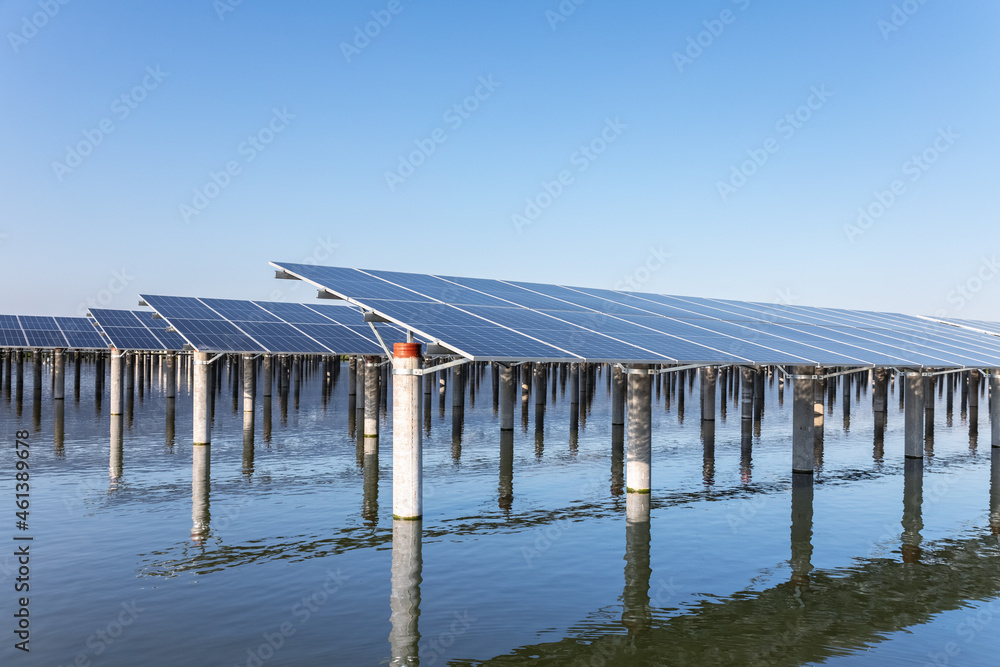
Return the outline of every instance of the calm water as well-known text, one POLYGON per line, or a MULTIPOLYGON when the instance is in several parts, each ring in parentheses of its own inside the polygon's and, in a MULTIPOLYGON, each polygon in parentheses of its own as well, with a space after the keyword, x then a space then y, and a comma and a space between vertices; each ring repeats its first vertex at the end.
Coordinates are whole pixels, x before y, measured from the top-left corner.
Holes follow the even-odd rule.
POLYGON ((936 405, 932 455, 920 469, 905 468, 898 394, 892 394, 883 457, 875 443, 869 395, 852 398, 849 430, 839 402, 827 415, 821 468, 812 487, 793 485, 790 472, 791 396, 779 407, 777 383, 768 386, 765 411, 751 452, 741 445, 739 407, 731 402, 706 449, 694 391, 681 422, 677 402, 654 401, 652 518, 649 524, 627 525, 605 376, 600 378, 590 411, 576 434, 570 432, 570 408, 560 390, 548 403, 541 432, 532 404, 509 442, 501 442, 487 372, 459 427, 453 423, 450 398, 431 397, 424 448, 425 510, 421 533, 397 529, 394 559, 391 508, 391 416, 385 415, 377 462, 350 433, 346 366, 325 405, 318 374, 307 378, 283 421, 278 395, 273 398, 269 438, 259 404, 255 442, 245 443, 228 384, 216 398, 210 497, 192 493, 191 403, 186 381, 177 395, 173 441, 167 435, 166 403, 155 381, 134 404, 118 479, 109 474, 108 398, 96 411, 93 368, 85 365, 80 399, 74 401, 71 372, 62 430, 58 428, 46 373, 41 402, 33 402, 30 365, 21 415, 14 399, 0 398, 2 505, 8 509, 1 538, 14 545, 14 432, 31 430, 31 653, 13 649, 16 562, 10 545, 0 555, 2 665, 389 665, 393 646, 418 640, 421 665, 870 665, 995 665, 1000 647, 1000 545, 990 526, 991 455, 987 409, 980 409, 978 445, 956 397, 951 427, 943 398, 936 405), (209 521, 207 537, 192 540, 193 521, 209 521))

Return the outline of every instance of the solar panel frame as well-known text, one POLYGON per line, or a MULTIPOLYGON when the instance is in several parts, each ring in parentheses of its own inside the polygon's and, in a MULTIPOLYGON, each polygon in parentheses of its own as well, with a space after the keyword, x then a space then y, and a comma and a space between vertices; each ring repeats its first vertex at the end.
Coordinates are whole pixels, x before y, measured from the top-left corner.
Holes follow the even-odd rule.
POLYGON ((107 349, 107 343, 87 318, 79 317, 12 315, 0 315, 0 347, 39 349, 93 349, 100 350, 107 349))
MULTIPOLYGON (((356 324, 345 324, 325 315, 326 311, 309 308, 303 304, 190 297, 168 297, 156 295, 140 295, 183 339, 190 347, 198 351, 285 354, 385 354, 358 310, 350 309, 356 324), (304 322, 293 322, 288 320, 308 320, 304 322)), ((397 328, 384 326, 379 332, 388 343, 405 340, 405 334, 397 328)))
POLYGON ((536 349, 522 349, 517 360, 568 360, 619 355, 606 360, 657 363, 670 359, 683 363, 726 363, 864 367, 889 365, 901 368, 987 367, 1000 364, 1000 338, 994 343, 978 333, 958 335, 902 314, 677 296, 532 283, 272 262, 273 266, 411 330, 478 360, 499 359, 513 353, 518 341, 536 349), (569 355, 561 358, 544 358, 538 344, 569 355), (470 315, 478 317, 485 331, 470 331, 477 323, 470 315), (647 358, 627 358, 637 349, 647 358), (448 292, 442 281, 462 288, 448 292), (493 298, 506 302, 506 306, 493 306, 493 298), (694 358, 697 350, 712 358, 694 358))
POLYGON ((154 322, 152 312, 108 309, 90 309, 90 313, 113 347, 122 350, 165 351, 183 351, 185 340, 178 335, 166 331, 167 323, 161 319, 158 327, 154 322))

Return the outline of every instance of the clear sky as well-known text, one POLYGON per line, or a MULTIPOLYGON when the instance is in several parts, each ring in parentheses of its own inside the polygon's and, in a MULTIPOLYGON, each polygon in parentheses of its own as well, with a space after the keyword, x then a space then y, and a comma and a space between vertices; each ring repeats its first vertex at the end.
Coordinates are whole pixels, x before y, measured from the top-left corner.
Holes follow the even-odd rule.
POLYGON ((272 278, 271 260, 607 287, 637 287, 647 291, 1000 320, 1000 231, 996 205, 1000 127, 1000 6, 993 0, 842 0, 837 2, 675 1, 216 0, 131 1, 1 0, 0 5, 0 261, 3 267, 0 313, 77 315, 83 303, 129 309, 141 293, 311 301, 314 292, 272 278))

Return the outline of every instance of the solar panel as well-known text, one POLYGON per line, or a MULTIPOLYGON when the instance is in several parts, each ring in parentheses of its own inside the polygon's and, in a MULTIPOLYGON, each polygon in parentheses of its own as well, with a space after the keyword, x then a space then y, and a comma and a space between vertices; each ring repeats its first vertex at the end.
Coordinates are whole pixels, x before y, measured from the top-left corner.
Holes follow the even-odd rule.
POLYGON ((122 350, 179 351, 183 349, 184 341, 179 335, 165 331, 168 325, 162 320, 154 320, 151 313, 143 311, 114 310, 106 309, 91 309, 90 313, 115 348, 122 350))
POLYGON ((55 321, 65 336, 71 348, 86 349, 99 349, 107 347, 107 341, 103 339, 88 318, 64 317, 56 317, 55 321))
POLYGON ((65 317, 0 315, 0 347, 59 348, 82 349, 107 349, 107 343, 94 328, 87 318, 65 317))
POLYGON ((573 360, 663 363, 725 363, 813 365, 817 366, 982 367, 1000 365, 1000 323, 992 327, 997 336, 984 336, 985 327, 967 328, 958 333, 944 324, 900 314, 760 303, 484 279, 428 275, 272 262, 273 266, 376 313, 422 336, 479 360, 573 360))
MULTIPOLYGON (((178 336, 196 350, 207 352, 227 352, 297 354, 384 354, 383 350, 358 310, 342 306, 326 306, 308 307, 302 304, 207 298, 151 296, 142 295, 142 299, 176 330, 178 336)), ((379 331, 388 344, 406 339, 400 329, 384 326, 379 331)))
POLYGON ((27 345, 26 338, 16 316, 10 315, 0 315, 0 346, 7 347, 23 347, 27 345))

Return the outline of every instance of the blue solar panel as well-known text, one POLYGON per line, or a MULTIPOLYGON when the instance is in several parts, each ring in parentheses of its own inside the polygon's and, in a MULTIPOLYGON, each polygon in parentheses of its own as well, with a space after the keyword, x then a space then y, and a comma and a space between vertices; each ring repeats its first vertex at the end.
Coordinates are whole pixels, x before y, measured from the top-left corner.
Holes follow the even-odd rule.
POLYGON ((323 284, 334 284, 340 286, 358 298, 370 299, 368 298, 408 301, 429 301, 429 299, 416 293, 354 269, 346 269, 334 267, 325 267, 303 264, 286 264, 290 271, 294 266, 294 270, 297 275, 307 275, 312 276, 315 282, 323 284))
POLYGON ((53 317, 27 316, 19 316, 18 319, 24 332, 29 347, 44 348, 64 348, 69 346, 66 338, 59 329, 53 317))
POLYGON ((0 315, 0 347, 61 348, 88 349, 107 349, 107 343, 94 328, 87 318, 64 317, 0 315))
POLYGON ((90 312, 114 347, 121 350, 165 350, 178 351, 183 349, 184 341, 176 334, 169 334, 165 331, 167 324, 162 320, 152 320, 152 313, 135 311, 102 309, 91 309, 90 312))
POLYGON ((142 299, 168 321, 196 350, 216 352, 238 351, 243 352, 261 352, 266 351, 262 345, 254 340, 232 323, 227 321, 219 314, 195 298, 189 297, 167 297, 142 295, 142 299))
POLYGON ((146 311, 132 311, 132 314, 149 330, 160 343, 163 349, 168 350, 179 351, 185 348, 186 341, 175 331, 167 331, 168 325, 163 319, 154 319, 154 312, 146 311))
POLYGON ((476 358, 569 359, 576 358, 655 362, 665 360, 704 363, 757 363, 831 366, 884 365, 915 367, 1000 366, 1000 336, 988 336, 981 331, 1000 333, 1000 324, 966 325, 962 330, 900 314, 760 303, 482 279, 273 263, 278 268, 391 319, 403 326, 476 358))
POLYGON ((0 315, 0 346, 7 347, 23 347, 27 345, 25 336, 16 316, 10 315, 0 315))
POLYGON ((62 317, 55 317, 55 321, 65 336, 71 348, 84 349, 101 349, 107 347, 107 342, 101 336, 88 318, 62 317))
MULTIPOLYGON (((298 304, 185 297, 142 296, 143 299, 180 333, 196 350, 210 352, 259 352, 297 354, 379 354, 384 352, 356 309, 334 306, 314 309, 298 304), (323 315, 330 307, 349 312, 353 325, 346 325, 323 315)), ((388 344, 406 339, 405 335, 397 329, 383 325, 380 331, 388 344)))

